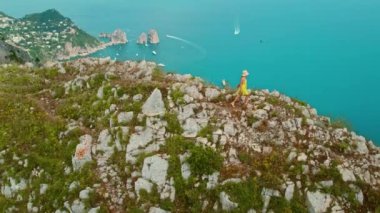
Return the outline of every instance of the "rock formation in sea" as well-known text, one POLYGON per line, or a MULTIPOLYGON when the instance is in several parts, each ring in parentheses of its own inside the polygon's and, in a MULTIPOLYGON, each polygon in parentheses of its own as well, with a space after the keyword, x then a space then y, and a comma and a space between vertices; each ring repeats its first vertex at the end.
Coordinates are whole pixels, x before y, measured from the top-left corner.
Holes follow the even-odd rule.
POLYGON ((235 91, 219 88, 193 76, 162 72, 154 62, 116 61, 106 58, 84 58, 73 61, 48 63, 42 69, 24 65, 0 65, 0 206, 4 212, 195 212, 377 212, 380 208, 380 149, 370 141, 344 126, 318 114, 317 110, 308 104, 275 91, 255 90, 250 94, 247 106, 232 108, 229 103, 235 98, 235 91))
POLYGON ((147 35, 144 31, 143 33, 141 33, 137 41, 137 44, 142 44, 143 45, 147 43, 148 42, 147 35))
POLYGON ((126 33, 120 29, 116 29, 111 35, 110 38, 112 43, 115 44, 124 44, 128 42, 126 33))
POLYGON ((149 42, 152 44, 158 44, 160 41, 158 34, 158 33, 155 29, 151 29, 149 32, 149 42))

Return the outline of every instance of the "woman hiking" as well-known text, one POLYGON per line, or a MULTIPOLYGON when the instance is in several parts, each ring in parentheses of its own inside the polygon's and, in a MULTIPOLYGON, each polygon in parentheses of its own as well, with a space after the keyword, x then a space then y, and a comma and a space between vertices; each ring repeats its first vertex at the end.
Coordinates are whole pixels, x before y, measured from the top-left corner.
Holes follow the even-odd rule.
POLYGON ((247 77, 249 74, 247 70, 243 70, 241 78, 240 83, 238 86, 237 96, 236 97, 232 103, 231 102, 232 107, 235 107, 235 102, 239 100, 242 97, 240 96, 245 96, 244 104, 245 106, 248 102, 249 96, 249 92, 247 88, 247 77))

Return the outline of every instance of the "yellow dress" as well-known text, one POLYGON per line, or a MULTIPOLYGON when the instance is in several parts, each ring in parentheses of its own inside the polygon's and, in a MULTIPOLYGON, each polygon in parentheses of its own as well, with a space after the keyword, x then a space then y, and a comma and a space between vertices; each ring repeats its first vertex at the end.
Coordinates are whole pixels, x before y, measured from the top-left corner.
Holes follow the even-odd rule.
POLYGON ((246 96, 249 95, 249 92, 247 88, 247 79, 244 79, 244 80, 241 86, 240 87, 240 93, 242 96, 246 96))

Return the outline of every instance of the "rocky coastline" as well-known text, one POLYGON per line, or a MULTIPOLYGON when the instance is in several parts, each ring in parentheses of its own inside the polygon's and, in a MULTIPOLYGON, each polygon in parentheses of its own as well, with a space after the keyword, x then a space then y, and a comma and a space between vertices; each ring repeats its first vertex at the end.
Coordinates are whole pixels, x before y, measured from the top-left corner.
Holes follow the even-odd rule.
POLYGON ((65 47, 63 51, 58 54, 57 59, 62 61, 67 60, 78 57, 85 57, 111 46, 117 45, 124 44, 128 43, 127 34, 123 31, 120 29, 116 29, 113 33, 109 34, 105 33, 102 33, 98 36, 102 38, 107 38, 111 41, 105 42, 100 42, 99 46, 94 47, 90 47, 86 46, 85 48, 81 47, 73 47, 72 43, 69 42, 65 44, 65 47))

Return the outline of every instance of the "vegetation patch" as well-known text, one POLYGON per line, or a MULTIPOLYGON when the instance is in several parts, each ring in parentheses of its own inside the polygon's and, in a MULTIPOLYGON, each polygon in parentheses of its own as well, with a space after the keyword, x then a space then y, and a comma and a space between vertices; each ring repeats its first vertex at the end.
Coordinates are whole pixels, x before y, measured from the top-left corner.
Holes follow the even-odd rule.
POLYGON ((336 118, 331 121, 331 127, 336 128, 334 129, 342 128, 340 129, 346 128, 350 131, 352 130, 352 126, 347 120, 340 118, 336 118))
POLYGON ((215 131, 215 127, 214 127, 210 124, 208 124, 208 125, 201 129, 198 134, 199 137, 207 138, 209 140, 207 141, 212 141, 213 139, 212 137, 213 133, 214 129, 215 131))
POLYGON ((223 163, 223 159, 218 152, 209 147, 194 146, 190 151, 191 155, 188 159, 187 162, 189 163, 192 174, 200 176, 204 174, 209 175, 216 171, 219 171, 221 168, 223 163))
POLYGON ((165 74, 166 76, 165 72, 158 67, 154 68, 154 69, 152 73, 152 80, 157 81, 163 81, 165 78, 165 74))
POLYGON ((258 211, 262 209, 263 205, 263 202, 261 198, 261 194, 262 188, 260 184, 259 183, 258 179, 254 178, 249 178, 248 180, 243 182, 237 183, 228 183, 223 186, 220 187, 219 191, 224 191, 229 195, 231 200, 239 204, 237 209, 234 210, 234 212, 246 212, 250 209, 254 209, 258 211))
POLYGON ((171 91, 171 97, 174 103, 181 105, 183 105, 185 103, 184 98, 184 94, 181 90, 177 89, 175 89, 171 91))
POLYGON ((179 121, 176 113, 166 113, 164 117, 164 118, 167 122, 167 126, 166 130, 171 133, 175 134, 180 135, 183 133, 183 130, 179 121))

